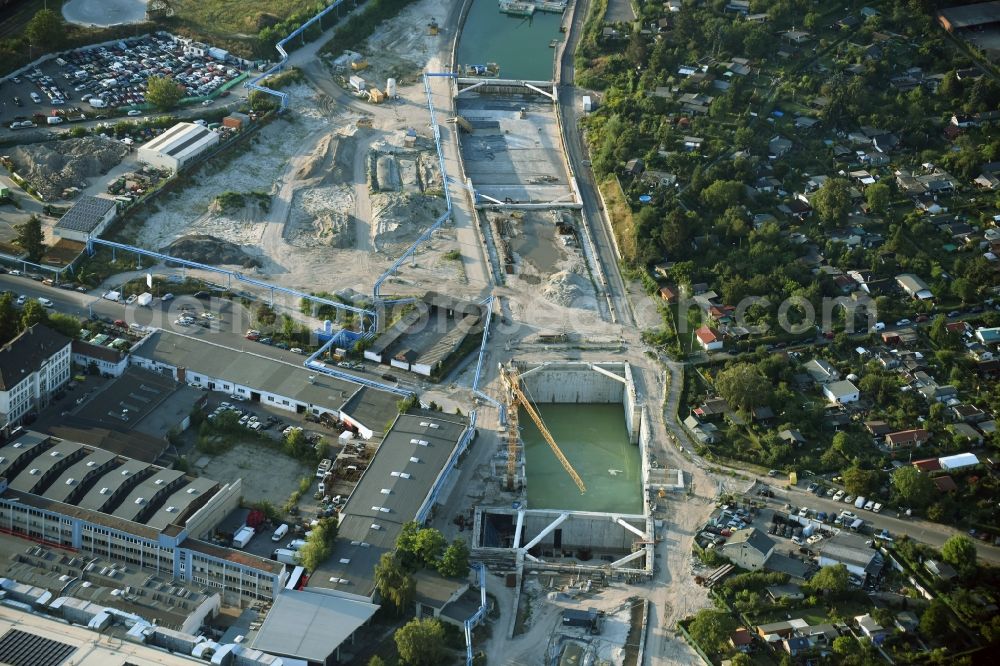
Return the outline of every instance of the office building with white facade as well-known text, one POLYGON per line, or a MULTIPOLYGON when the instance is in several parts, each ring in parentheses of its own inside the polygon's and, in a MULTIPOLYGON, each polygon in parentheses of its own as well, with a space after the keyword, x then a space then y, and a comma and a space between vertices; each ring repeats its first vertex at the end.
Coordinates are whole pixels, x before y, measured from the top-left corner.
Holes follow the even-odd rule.
POLYGON ((54 392, 69 381, 71 373, 71 339, 41 324, 37 324, 28 328, 0 350, 0 425, 18 425, 26 415, 48 405, 54 392))

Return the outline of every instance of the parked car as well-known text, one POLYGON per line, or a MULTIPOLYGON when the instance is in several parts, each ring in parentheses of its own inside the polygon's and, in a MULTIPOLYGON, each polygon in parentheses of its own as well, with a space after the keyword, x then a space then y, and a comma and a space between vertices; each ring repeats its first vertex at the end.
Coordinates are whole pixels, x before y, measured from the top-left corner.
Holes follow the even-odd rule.
POLYGON ((837 491, 833 497, 833 501, 834 501, 838 502, 842 500, 845 494, 845 492, 841 490, 837 491))
POLYGON ((49 299, 40 296, 37 300, 43 306, 47 308, 53 308, 53 302, 49 299))

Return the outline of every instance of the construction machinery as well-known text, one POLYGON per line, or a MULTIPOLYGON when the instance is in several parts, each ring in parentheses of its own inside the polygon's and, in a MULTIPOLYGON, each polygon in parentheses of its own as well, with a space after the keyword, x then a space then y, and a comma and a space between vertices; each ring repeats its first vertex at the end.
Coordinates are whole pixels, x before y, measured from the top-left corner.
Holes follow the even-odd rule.
POLYGON ((519 444, 518 407, 522 407, 527 412, 563 467, 573 480, 581 493, 586 493, 586 487, 583 481, 556 443, 537 411, 522 389, 520 376, 516 368, 512 365, 508 367, 500 366, 500 373, 506 392, 508 400, 508 439, 507 484, 509 490, 514 488, 516 472, 516 461, 519 444))
POLYGON ((432 18, 430 22, 427 25, 428 35, 434 36, 439 34, 439 27, 435 19, 432 18))

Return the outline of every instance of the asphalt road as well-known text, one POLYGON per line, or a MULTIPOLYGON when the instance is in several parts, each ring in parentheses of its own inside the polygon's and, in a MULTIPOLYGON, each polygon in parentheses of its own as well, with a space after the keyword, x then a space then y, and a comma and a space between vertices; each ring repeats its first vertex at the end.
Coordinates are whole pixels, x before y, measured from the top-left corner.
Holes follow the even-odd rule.
POLYGON ((580 191, 586 223, 590 224, 593 238, 600 263, 607 282, 604 287, 611 299, 619 324, 634 324, 634 318, 626 296, 627 291, 620 272, 616 253, 611 239, 609 223, 605 218, 596 191, 592 170, 582 162, 587 158, 579 128, 579 117, 582 111, 580 97, 574 84, 575 78, 574 54, 578 45, 589 7, 589 0, 581 0, 575 9, 560 67, 559 103, 563 120, 567 158, 576 177, 580 191))
MULTIPOLYGON (((887 508, 878 514, 856 508, 853 503, 835 502, 830 498, 817 496, 798 486, 789 488, 779 480, 763 477, 756 477, 759 483, 768 484, 774 492, 775 497, 766 500, 770 507, 781 511, 786 503, 799 508, 803 507, 834 514, 848 509, 871 526, 873 534, 887 529, 892 537, 897 538, 904 534, 915 540, 939 549, 948 538, 956 534, 964 534, 961 530, 917 518, 897 517, 896 510, 887 508)), ((976 540, 977 551, 980 559, 995 564, 1000 564, 1000 548, 976 540)), ((833 484, 826 483, 828 488, 833 484)))

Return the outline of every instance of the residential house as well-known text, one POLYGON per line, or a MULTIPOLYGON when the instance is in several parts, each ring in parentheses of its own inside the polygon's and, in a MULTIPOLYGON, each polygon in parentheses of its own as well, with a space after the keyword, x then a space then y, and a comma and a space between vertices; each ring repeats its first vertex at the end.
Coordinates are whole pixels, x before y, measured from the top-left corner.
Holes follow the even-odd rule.
POLYGON ((790 30, 783 33, 783 38, 788 41, 795 44, 802 44, 810 39, 810 32, 799 30, 790 30))
POLYGON ((822 359, 813 359, 804 364, 803 368, 817 384, 826 384, 840 379, 840 372, 828 362, 822 359))
POLYGON ((948 425, 948 428, 956 437, 974 446, 981 446, 984 440, 983 435, 978 430, 968 423, 961 422, 948 425))
POLYGON ((881 644, 885 637, 885 629, 869 614, 865 614, 854 618, 857 623, 859 628, 863 634, 876 644, 881 644))
POLYGON ((759 625, 757 627, 757 632, 759 636, 767 641, 769 636, 786 637, 792 636, 795 630, 790 621, 779 621, 771 623, 759 625))
POLYGON ((917 389, 922 396, 929 401, 947 403, 953 400, 957 400, 958 391, 956 387, 952 386, 940 386, 933 384, 917 389))
POLYGON ((951 409, 953 415, 956 420, 967 423, 975 424, 990 419, 989 414, 975 406, 962 404, 953 406, 951 409))
POLYGON ((728 402, 725 398, 716 397, 706 399, 702 405, 693 409, 692 414, 701 421, 712 422, 719 422, 729 413, 733 411, 728 402))
POLYGON ((842 405, 858 401, 860 397, 859 389, 851 382, 846 380, 842 380, 823 385, 823 393, 826 398, 834 403, 842 405))
POLYGON ((803 600, 805 596, 800 586, 794 584, 786 583, 767 587, 766 591, 769 597, 775 602, 779 602, 784 599, 792 601, 803 600))
POLYGON ((643 160, 640 158, 632 158, 626 162, 625 171, 628 175, 635 177, 641 176, 645 168, 643 160))
POLYGON ((1000 327, 993 327, 991 328, 981 327, 976 329, 975 334, 975 338, 985 345, 1000 345, 1000 327))
POLYGON ((953 478, 949 475, 942 475, 931 478, 935 487, 940 493, 945 494, 957 491, 958 487, 953 478))
POLYGON ((864 426, 868 432, 872 434, 876 438, 882 438, 892 432, 892 427, 887 422, 880 420, 869 420, 864 422, 864 426))
POLYGON ((911 462, 912 466, 922 472, 927 473, 941 470, 939 459, 935 458, 930 459, 924 459, 911 462))
POLYGON ((912 633, 916 632, 919 626, 919 621, 915 613, 907 610, 897 613, 895 621, 896 626, 904 633, 912 633))
POLYGON ((931 438, 931 433, 925 429, 920 428, 889 433, 885 437, 885 446, 891 450, 902 448, 918 447, 927 442, 931 438))
POLYGON ((753 528, 747 528, 734 532, 727 542, 720 549, 721 554, 728 558, 735 564, 741 568, 749 570, 757 570, 763 568, 764 564, 774 551, 775 544, 765 533, 753 528))
POLYGON ((778 159, 790 151, 794 144, 789 140, 780 136, 775 136, 769 141, 768 148, 768 159, 778 159))
POLYGON ((924 561, 924 568, 935 577, 945 582, 949 582, 957 577, 957 571, 948 563, 942 561, 931 559, 924 561))
POLYGON ((670 304, 675 304, 678 299, 678 291, 676 287, 670 286, 664 286, 659 289, 661 299, 670 304))
POLYGON ((36 324, 26 329, 0 349, 0 426, 19 424, 26 415, 49 405, 55 392, 69 381, 71 373, 71 339, 41 324, 36 324))
POLYGON ((695 438, 701 443, 708 444, 716 443, 718 436, 718 429, 713 423, 703 423, 693 416, 689 416, 684 419, 684 424, 695 438))
POLYGON ((750 651, 753 641, 753 635, 749 630, 744 627, 740 627, 730 635, 730 643, 733 648, 742 653, 747 653, 750 651))
POLYGON ((806 439, 797 429, 783 429, 778 434, 779 439, 795 447, 803 445, 807 443, 806 439))
POLYGON ((799 636, 793 636, 782 641, 782 646, 789 655, 794 658, 802 655, 812 649, 812 645, 807 637, 799 636))
POLYGON ((695 335, 704 351, 722 350, 724 343, 721 334, 717 331, 707 326, 703 326, 696 330, 695 335))
POLYGON ((977 466, 980 462, 976 455, 969 453, 963 453, 954 455, 942 457, 938 459, 942 469, 949 471, 977 466))

